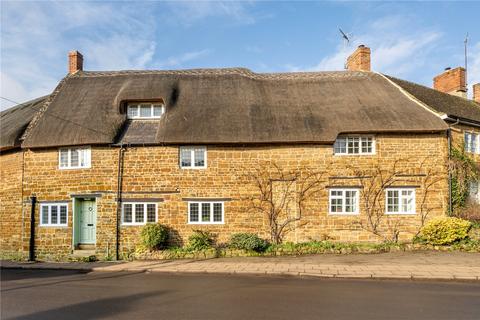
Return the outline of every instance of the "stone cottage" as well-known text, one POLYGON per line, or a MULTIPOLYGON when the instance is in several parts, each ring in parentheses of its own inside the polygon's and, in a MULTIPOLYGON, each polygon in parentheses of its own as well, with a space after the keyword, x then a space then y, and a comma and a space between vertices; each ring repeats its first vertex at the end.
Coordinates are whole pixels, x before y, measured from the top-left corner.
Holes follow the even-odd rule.
POLYGON ((410 240, 426 220, 449 212, 449 177, 447 167, 451 127, 463 128, 469 118, 468 132, 477 132, 480 108, 476 103, 370 71, 370 49, 361 45, 348 61, 347 71, 295 73, 255 73, 243 68, 164 71, 83 71, 83 56, 75 50, 69 54, 69 73, 50 95, 14 107, 1 113, 0 249, 3 253, 27 255, 29 251, 37 257, 67 257, 77 252, 95 253, 99 258, 118 257, 134 249, 143 225, 156 221, 169 227, 172 241, 181 245, 196 228, 217 233, 219 242, 225 242, 235 232, 253 232, 267 239, 271 238, 271 224, 262 206, 273 206, 282 221, 292 220, 284 230, 283 240, 296 242, 326 239, 337 241, 382 241, 386 239, 410 240), (315 177, 315 183, 309 184, 310 177, 315 177))

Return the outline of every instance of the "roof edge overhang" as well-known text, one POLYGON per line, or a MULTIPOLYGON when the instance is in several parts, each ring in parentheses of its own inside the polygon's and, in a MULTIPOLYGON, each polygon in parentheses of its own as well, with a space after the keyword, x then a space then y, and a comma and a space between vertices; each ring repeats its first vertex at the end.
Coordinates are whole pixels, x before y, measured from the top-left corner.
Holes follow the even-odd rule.
POLYGON ((457 123, 471 126, 478 127, 480 128, 480 122, 478 121, 473 120, 460 117, 453 115, 444 115, 446 116, 442 116, 442 119, 448 122, 457 123))

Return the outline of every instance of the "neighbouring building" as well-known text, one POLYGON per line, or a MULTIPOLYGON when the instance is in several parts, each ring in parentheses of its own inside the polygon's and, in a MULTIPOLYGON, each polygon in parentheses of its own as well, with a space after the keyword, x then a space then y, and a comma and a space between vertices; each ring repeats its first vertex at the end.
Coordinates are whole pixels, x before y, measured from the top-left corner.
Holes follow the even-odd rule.
MULTIPOLYGON (((181 245, 196 228, 217 233, 219 242, 225 242, 235 232, 254 232, 265 238, 270 238, 269 220, 251 204, 262 196, 254 177, 261 172, 272 173, 268 178, 271 201, 275 203, 287 186, 294 191, 286 198, 294 204, 284 214, 302 218, 290 225, 284 239, 297 242, 326 239, 337 241, 383 241, 385 235, 392 235, 401 240, 411 240, 425 220, 449 212, 449 180, 447 166, 449 154, 449 132, 476 132, 480 114, 480 104, 370 71, 370 49, 362 45, 347 60, 348 71, 292 73, 255 73, 243 68, 164 71, 83 71, 83 55, 76 51, 69 53, 69 73, 50 95, 14 107, 1 113, 0 248, 3 254, 27 255, 33 240, 36 257, 65 258, 80 250, 105 258, 131 252, 138 243, 142 225, 157 221, 170 227, 171 240, 181 245), (304 187, 302 177, 313 171, 321 172, 321 189, 299 205, 296 201, 304 187), (374 233, 368 221, 371 215, 379 219, 374 233), (378 194, 373 213, 370 194, 372 190, 378 194), (288 173, 279 180, 276 169, 288 173)), ((454 133, 454 140, 464 135, 454 133)))

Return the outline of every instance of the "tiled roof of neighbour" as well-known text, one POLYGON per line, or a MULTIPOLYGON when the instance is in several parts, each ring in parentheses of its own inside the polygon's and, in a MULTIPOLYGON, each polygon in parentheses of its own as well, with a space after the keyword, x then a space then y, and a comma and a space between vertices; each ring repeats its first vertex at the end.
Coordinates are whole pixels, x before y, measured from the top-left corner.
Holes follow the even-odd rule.
POLYGON ((21 104, 1 112, 0 115, 0 150, 5 150, 15 148, 20 146, 20 138, 35 114, 43 103, 49 96, 45 96, 21 104))
POLYGON ((381 75, 369 72, 341 71, 337 72, 275 73, 258 74, 242 68, 227 69, 204 69, 169 71, 135 71, 91 72, 81 71, 66 77, 51 96, 48 102, 48 112, 37 115, 25 135, 23 147, 44 147, 64 145, 97 144, 108 144, 122 142, 117 139, 133 139, 130 143, 141 143, 142 132, 148 132, 143 143, 151 143, 154 130, 154 144, 267 143, 332 143, 339 133, 393 132, 431 132, 447 130, 442 120, 407 97, 381 75), (126 118, 124 102, 146 99, 164 99, 166 107, 166 112, 155 128, 138 125, 125 125, 126 118), (51 114, 61 115, 67 121, 52 121, 51 114))
POLYGON ((437 111, 444 113, 449 116, 453 116, 457 118, 472 120, 480 123, 480 104, 474 101, 444 93, 418 84, 388 76, 386 76, 416 98, 437 111))

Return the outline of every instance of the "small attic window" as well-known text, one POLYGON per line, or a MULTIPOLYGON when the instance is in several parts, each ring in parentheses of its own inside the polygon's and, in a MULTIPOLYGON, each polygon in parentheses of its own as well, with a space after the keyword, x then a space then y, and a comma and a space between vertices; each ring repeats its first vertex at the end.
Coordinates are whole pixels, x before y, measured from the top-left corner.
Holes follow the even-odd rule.
POLYGON ((129 103, 127 109, 127 115, 128 119, 159 119, 163 115, 165 111, 165 107, 163 103, 129 103))

